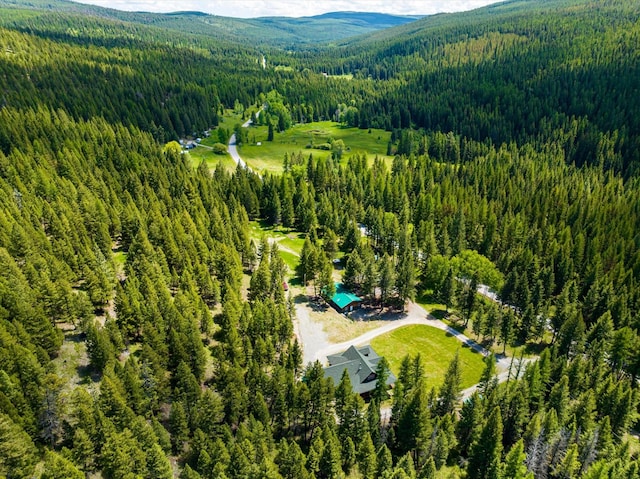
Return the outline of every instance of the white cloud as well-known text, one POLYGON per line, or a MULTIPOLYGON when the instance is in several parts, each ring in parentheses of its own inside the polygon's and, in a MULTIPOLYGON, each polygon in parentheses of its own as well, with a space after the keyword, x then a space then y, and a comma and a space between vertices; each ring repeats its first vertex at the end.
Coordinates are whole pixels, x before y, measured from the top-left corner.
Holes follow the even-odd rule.
POLYGON ((82 2, 100 6, 130 11, 164 12, 187 11, 199 11, 215 15, 246 18, 270 16, 286 16, 290 17, 311 16, 327 12, 350 11, 377 12, 404 15, 420 14, 425 15, 443 12, 449 12, 469 10, 497 2, 494 0, 320 0, 315 2, 306 0, 154 0, 82 0, 82 2))

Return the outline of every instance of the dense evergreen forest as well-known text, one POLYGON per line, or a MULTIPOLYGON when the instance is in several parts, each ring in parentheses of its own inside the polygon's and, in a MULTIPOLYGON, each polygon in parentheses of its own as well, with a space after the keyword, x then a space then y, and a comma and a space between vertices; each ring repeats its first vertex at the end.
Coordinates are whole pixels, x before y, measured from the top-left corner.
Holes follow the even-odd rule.
POLYGON ((463 15, 438 16, 339 47, 321 47, 294 54, 270 50, 267 55, 292 69, 263 68, 254 47, 73 12, 46 13, 15 7, 0 10, 0 408, 0 478, 386 478, 589 479, 640 478, 637 438, 640 310, 640 194, 638 171, 638 5, 630 0, 560 2, 512 2, 463 15), (301 347, 293 336, 294 300, 282 289, 287 268, 275 245, 251 240, 250 221, 258 219, 307 233, 299 276, 322 292, 332 284, 330 260, 338 247, 345 252, 344 282, 371 302, 406 304, 421 290, 430 290, 486 343, 526 346, 541 353, 528 363, 514 361, 514 380, 498 383, 494 357, 489 355, 477 392, 460 402, 460 362, 454 358, 441 387, 427 391, 419 358, 405 358, 390 400, 381 380, 368 402, 353 392, 347 375, 337 385, 324 378, 321 363, 302 364, 301 347), (265 107, 263 118, 277 131, 297 122, 334 118, 346 124, 392 129, 393 165, 357 154, 348 160, 315 158, 306 151, 287 154, 283 175, 258 175, 246 169, 195 169, 172 140, 215 128, 225 109, 265 107), (484 301, 474 291, 481 282, 499 291, 501 302, 484 301), (69 373, 66 361, 86 350, 89 364, 69 373), (326 77, 320 73, 354 73, 353 79, 326 77), (250 277, 250 292, 244 296, 243 278, 250 277))

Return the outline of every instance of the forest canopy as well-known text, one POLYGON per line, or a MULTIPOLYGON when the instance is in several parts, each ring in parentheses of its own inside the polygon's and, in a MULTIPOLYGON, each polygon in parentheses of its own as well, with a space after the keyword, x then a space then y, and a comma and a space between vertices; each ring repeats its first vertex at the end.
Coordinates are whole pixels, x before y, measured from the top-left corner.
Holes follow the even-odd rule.
POLYGON ((434 16, 363 39, 292 52, 254 47, 141 24, 124 14, 118 19, 67 11, 42 12, 38 3, 0 8, 0 443, 0 477, 206 478, 600 478, 640 478, 637 444, 640 308, 640 188, 638 176, 638 4, 629 0, 600 2, 559 0, 508 2, 467 14, 434 16), (488 347, 519 348, 523 356, 513 360, 508 381, 499 381, 491 354, 476 390, 460 399, 460 358, 455 355, 439 388, 426 389, 421 357, 405 357, 390 397, 382 380, 367 401, 353 392, 348 375, 336 384, 325 378, 320 362, 303 364, 303 347, 293 334, 297 299, 284 291, 290 273, 304 291, 329 298, 338 257, 344 282, 371 307, 401 309, 424 293, 442 304, 451 321, 488 347), (224 148, 230 132, 216 127, 231 108, 238 118, 268 125, 274 138, 295 123, 332 119, 346 126, 391 130, 390 161, 303 150, 286 155, 282 174, 258 174, 246 168, 194 167, 178 141, 212 131, 224 148), (302 234, 298 271, 289 271, 278 246, 251 233, 257 223, 302 234), (496 301, 476 293, 482 284, 494 289, 496 301), (264 53, 273 67, 260 64, 264 53))

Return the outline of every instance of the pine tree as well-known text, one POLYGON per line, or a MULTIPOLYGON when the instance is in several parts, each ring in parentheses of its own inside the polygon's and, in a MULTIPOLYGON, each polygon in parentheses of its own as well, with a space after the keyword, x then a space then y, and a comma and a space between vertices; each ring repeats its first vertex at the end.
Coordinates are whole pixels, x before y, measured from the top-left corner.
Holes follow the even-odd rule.
POLYGON ((310 281, 314 281, 319 268, 318 267, 318 254, 315 246, 311 241, 308 235, 303 244, 300 257, 300 275, 303 280, 303 284, 305 285, 310 281))
POLYGON ((515 327, 515 322, 516 320, 515 315, 512 309, 508 309, 506 312, 501 315, 501 320, 500 329, 501 339, 503 343, 503 355, 506 354, 506 349, 509 344, 513 338, 515 327))
POLYGON ((410 248, 406 248, 399 261, 396 279, 396 288, 400 299, 404 304, 408 301, 414 301, 416 294, 416 290, 415 286, 416 282, 416 274, 413 256, 410 248))
POLYGON ((354 249, 349 255, 346 262, 344 273, 342 281, 346 288, 350 290, 358 290, 361 285, 361 281, 363 277, 364 270, 364 266, 357 249, 354 249))
POLYGON ((171 432, 171 438, 174 452, 178 454, 182 452, 184 445, 188 438, 189 431, 187 417, 181 402, 176 402, 172 404, 169 420, 171 432))
POLYGON ((279 445, 278 455, 275 460, 284 479, 306 479, 310 476, 305 466, 306 459, 298 444, 294 441, 288 443, 283 439, 279 445))
POLYGON ((460 413, 460 418, 456 426, 456 436, 458 440, 458 449, 461 455, 466 457, 473 446, 477 441, 480 431, 480 427, 482 423, 484 410, 481 399, 476 391, 472 396, 463 403, 460 413))
POLYGON ((395 272, 392 259, 385 253, 381 261, 379 284, 381 294, 380 297, 381 306, 387 305, 395 284, 395 272))
POLYGON ((553 468, 553 474, 556 479, 573 479, 577 477, 577 474, 580 467, 578 445, 574 443, 570 445, 566 452, 562 461, 553 468))
POLYGON ((379 449, 377 453, 377 462, 378 468, 377 477, 385 477, 392 469, 393 465, 392 456, 390 450, 384 443, 379 449))
POLYGON ((45 455, 44 472, 40 477, 43 479, 84 479, 85 475, 81 471, 77 469, 73 463, 64 457, 57 453, 52 451, 47 451, 45 455))
POLYGON ((399 419, 396 432, 396 437, 398 442, 398 446, 400 454, 411 453, 415 461, 418 462, 418 458, 425 455, 430 441, 433 429, 430 416, 429 403, 426 387, 423 380, 419 380, 415 387, 413 388, 399 419))
POLYGON ((502 469, 500 477, 503 479, 533 479, 533 473, 528 471, 525 463, 526 455, 524 451, 524 445, 522 440, 519 440, 511 449, 506 456, 505 461, 502 465, 502 469))
POLYGON ((325 253, 321 253, 319 258, 320 264, 320 271, 318 281, 318 286, 324 299, 328 301, 335 295, 336 291, 333 275, 333 267, 332 263, 325 253))
POLYGON ((436 466, 434 461, 432 457, 429 457, 423 466, 418 475, 418 479, 435 479, 436 475, 436 466))
POLYGON ((95 453, 94 445, 91 439, 84 429, 79 428, 75 430, 73 438, 73 445, 72 456, 74 463, 78 465, 83 472, 88 473, 93 470, 95 453))
POLYGON ((187 464, 180 474, 180 479, 201 479, 201 476, 195 471, 187 464))
POLYGON ((343 477, 342 466, 341 468, 342 462, 339 444, 335 435, 330 434, 329 440, 325 441, 323 451, 319 463, 319 471, 317 477, 325 479, 338 479, 343 477))
POLYGON ((378 363, 375 370, 376 377, 376 381, 375 388, 371 395, 372 400, 379 404, 386 400, 388 397, 387 389, 388 390, 387 380, 390 374, 390 369, 389 364, 386 358, 382 357, 378 363))
POLYGON ((7 415, 0 413, 0 474, 7 477, 24 478, 31 477, 35 466, 38 461, 36 454, 36 449, 30 437, 7 415))
POLYGON ((502 447, 502 419, 499 407, 495 407, 491 413, 478 438, 471 449, 468 468, 468 477, 471 479, 499 479, 499 475, 502 447))
POLYGON ((364 479, 373 479, 376 477, 377 469, 377 458, 373 442, 371 437, 369 434, 365 434, 363 439, 361 442, 357 452, 358 470, 364 479))
POLYGON ((478 390, 480 391, 485 395, 487 395, 487 391, 490 384, 496 375, 496 359, 494 353, 490 353, 482 359, 485 364, 485 367, 481 375, 480 379, 478 383, 478 390))
POLYGON ((442 416, 452 413, 460 397, 461 373, 460 366, 459 349, 450 364, 446 373, 443 386, 439 392, 439 395, 435 409, 435 415, 442 416))
POLYGON ((445 305, 447 311, 452 307, 455 295, 455 280, 453 270, 449 268, 449 271, 440 289, 440 299, 445 305))
POLYGON ((269 265, 269 252, 268 251, 263 251, 261 260, 258 267, 251 277, 250 283, 249 300, 263 299, 267 297, 271 294, 271 273, 269 265))

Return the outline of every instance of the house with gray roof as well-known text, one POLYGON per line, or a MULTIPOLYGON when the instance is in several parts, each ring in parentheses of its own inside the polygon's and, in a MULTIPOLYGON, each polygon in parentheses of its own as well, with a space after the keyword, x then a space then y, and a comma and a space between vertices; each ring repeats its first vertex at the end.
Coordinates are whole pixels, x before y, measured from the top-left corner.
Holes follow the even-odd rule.
MULTIPOLYGON (((369 345, 358 348, 351 346, 345 351, 339 354, 328 356, 329 366, 324 369, 324 373, 326 377, 330 377, 336 385, 339 383, 345 370, 347 371, 352 385, 353 391, 362 395, 367 395, 375 389, 377 378, 376 369, 381 358, 369 345)), ((396 379, 395 375, 390 370, 386 383, 390 388, 395 383, 396 379)))

